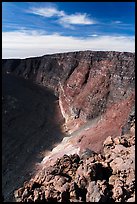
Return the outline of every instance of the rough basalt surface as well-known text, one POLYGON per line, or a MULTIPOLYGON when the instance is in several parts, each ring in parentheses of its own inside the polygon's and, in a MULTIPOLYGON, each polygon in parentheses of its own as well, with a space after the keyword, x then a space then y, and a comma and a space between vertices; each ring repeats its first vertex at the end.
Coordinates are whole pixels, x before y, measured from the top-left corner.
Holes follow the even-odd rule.
POLYGON ((15 200, 18 202, 55 202, 105 202, 109 201, 113 202, 128 202, 130 201, 135 202, 135 137, 135 128, 133 125, 129 133, 129 134, 117 137, 114 139, 110 136, 104 141, 103 148, 103 154, 98 154, 88 149, 84 152, 80 156, 76 154, 70 155, 65 155, 62 157, 57 159, 54 164, 48 167, 44 167, 30 181, 24 183, 24 186, 20 188, 14 192, 15 200))

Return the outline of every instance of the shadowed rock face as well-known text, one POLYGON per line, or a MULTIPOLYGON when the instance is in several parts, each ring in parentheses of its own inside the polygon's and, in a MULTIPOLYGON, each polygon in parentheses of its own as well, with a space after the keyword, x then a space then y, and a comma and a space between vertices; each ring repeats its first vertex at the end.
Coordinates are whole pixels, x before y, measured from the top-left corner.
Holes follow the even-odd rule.
POLYGON ((85 150, 88 149, 99 153, 103 151, 103 143, 108 136, 111 136, 113 139, 118 136, 125 134, 129 131, 131 126, 134 121, 135 113, 134 107, 135 101, 135 57, 134 53, 119 52, 91 51, 85 51, 81 52, 74 52, 50 55, 46 55, 42 57, 23 59, 4 59, 3 62, 2 69, 3 73, 8 73, 10 77, 12 75, 23 78, 47 88, 52 91, 58 99, 55 107, 59 108, 65 120, 63 126, 61 121, 62 121, 59 111, 56 115, 52 114, 63 132, 70 134, 68 138, 64 138, 62 142, 55 148, 53 150, 51 154, 42 161, 42 166, 53 164, 59 156, 60 158, 65 154, 75 154, 82 155, 85 150))
POLYGON ((4 74, 2 77, 2 191, 4 195, 4 200, 10 202, 12 197, 14 189, 18 188, 27 179, 31 177, 35 168, 35 164, 43 159, 43 151, 50 151, 55 143, 61 141, 63 137, 60 128, 60 124, 63 123, 63 119, 59 110, 57 97, 49 90, 45 88, 40 87, 36 85, 31 82, 13 75, 4 74))

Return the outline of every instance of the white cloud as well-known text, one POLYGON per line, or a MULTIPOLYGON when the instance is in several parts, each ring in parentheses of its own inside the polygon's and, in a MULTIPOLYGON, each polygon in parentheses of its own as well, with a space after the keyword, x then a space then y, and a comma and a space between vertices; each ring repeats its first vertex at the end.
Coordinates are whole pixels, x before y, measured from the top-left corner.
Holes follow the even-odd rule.
POLYGON ((90 37, 84 38, 68 36, 64 36, 57 34, 48 35, 37 31, 33 31, 28 32, 22 31, 14 32, 3 32, 2 35, 2 58, 23 58, 35 56, 39 56, 47 54, 55 53, 60 52, 65 52, 83 50, 96 50, 117 51, 121 51, 134 52, 135 50, 135 41, 134 36, 130 37, 126 36, 104 36, 90 37))
POLYGON ((70 15, 65 15, 59 19, 59 22, 65 24, 74 24, 85 25, 89 25, 97 23, 93 20, 91 19, 90 19, 86 13, 82 14, 81 13, 78 13, 70 15))
POLYGON ((56 17, 59 19, 55 22, 57 22, 61 25, 67 28, 72 28, 72 29, 75 27, 71 26, 72 24, 79 25, 87 25, 96 24, 97 22, 89 17, 88 14, 84 13, 77 13, 71 14, 69 15, 64 12, 66 11, 60 10, 59 10, 55 7, 48 7, 46 8, 32 8, 29 10, 27 10, 27 12, 32 13, 36 15, 40 15, 41 16, 50 18, 52 17, 56 17))
POLYGON ((65 15, 64 12, 65 11, 60 11, 58 10, 54 7, 48 7, 46 8, 32 8, 27 12, 31 13, 45 17, 62 16, 65 15))

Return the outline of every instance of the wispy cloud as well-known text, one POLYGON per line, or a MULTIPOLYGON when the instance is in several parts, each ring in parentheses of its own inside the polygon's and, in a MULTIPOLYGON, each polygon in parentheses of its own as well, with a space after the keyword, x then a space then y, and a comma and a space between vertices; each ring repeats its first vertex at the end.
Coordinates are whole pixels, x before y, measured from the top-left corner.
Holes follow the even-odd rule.
POLYGON ((2 26, 5 28, 9 28, 15 30, 25 30, 28 29, 24 26, 21 26, 17 24, 13 23, 7 23, 5 24, 4 22, 2 26))
POLYGON ((75 25, 73 24, 77 25, 75 24, 80 25, 87 25, 96 24, 96 22, 94 20, 90 19, 86 13, 83 14, 79 13, 75 13, 77 14, 67 15, 66 14, 59 19, 59 21, 62 25, 63 22, 63 26, 65 24, 71 24, 75 25))
POLYGON ((115 20, 117 21, 112 21, 112 23, 117 24, 121 24, 122 22, 123 21, 115 20))
POLYGON ((87 36, 91 37, 97 37, 99 35, 97 34, 92 34, 87 36))
POLYGON ((58 20, 56 22, 65 27, 70 28, 74 28, 74 27, 70 25, 90 25, 98 23, 95 20, 91 19, 87 13, 76 13, 68 15, 65 11, 61 10, 59 10, 55 7, 38 8, 34 8, 34 7, 28 10, 27 11, 27 12, 37 15, 42 16, 48 18, 56 17, 58 20))
POLYGON ((129 23, 125 23, 119 20, 115 20, 117 21, 113 21, 108 24, 111 25, 119 27, 122 29, 124 28, 127 29, 134 29, 134 24, 129 23))
POLYGON ((64 14, 65 16, 64 11, 60 11, 58 10, 54 7, 48 7, 46 8, 32 8, 26 12, 28 12, 31 13, 45 17, 62 16, 64 16, 64 14))
POLYGON ((65 36, 58 34, 54 34, 48 35, 44 33, 36 31, 17 31, 15 32, 3 32, 2 35, 2 57, 5 58, 22 58, 34 56, 39 56, 41 55, 54 53, 61 52, 75 51, 82 50, 96 50, 121 51, 134 52, 135 50, 135 41, 134 36, 130 37, 126 36, 93 36, 85 38, 75 37, 69 36, 65 36))

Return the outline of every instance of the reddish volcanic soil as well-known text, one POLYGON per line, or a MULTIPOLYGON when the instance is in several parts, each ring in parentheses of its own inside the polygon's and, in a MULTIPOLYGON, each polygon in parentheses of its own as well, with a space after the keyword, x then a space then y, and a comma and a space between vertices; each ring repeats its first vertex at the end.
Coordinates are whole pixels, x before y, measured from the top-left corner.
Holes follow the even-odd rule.
POLYGON ((91 149, 96 152, 100 152, 101 151, 103 147, 103 143, 106 138, 106 137, 110 136, 113 138, 117 136, 121 135, 121 130, 124 125, 131 110, 131 108, 134 103, 134 93, 133 93, 126 99, 117 103, 112 105, 106 112, 106 114, 102 115, 102 119, 93 127, 86 127, 87 130, 80 131, 80 132, 81 133, 77 134, 77 138, 72 139, 73 144, 78 143, 79 140, 80 142, 80 152, 81 152, 87 148, 91 149))

